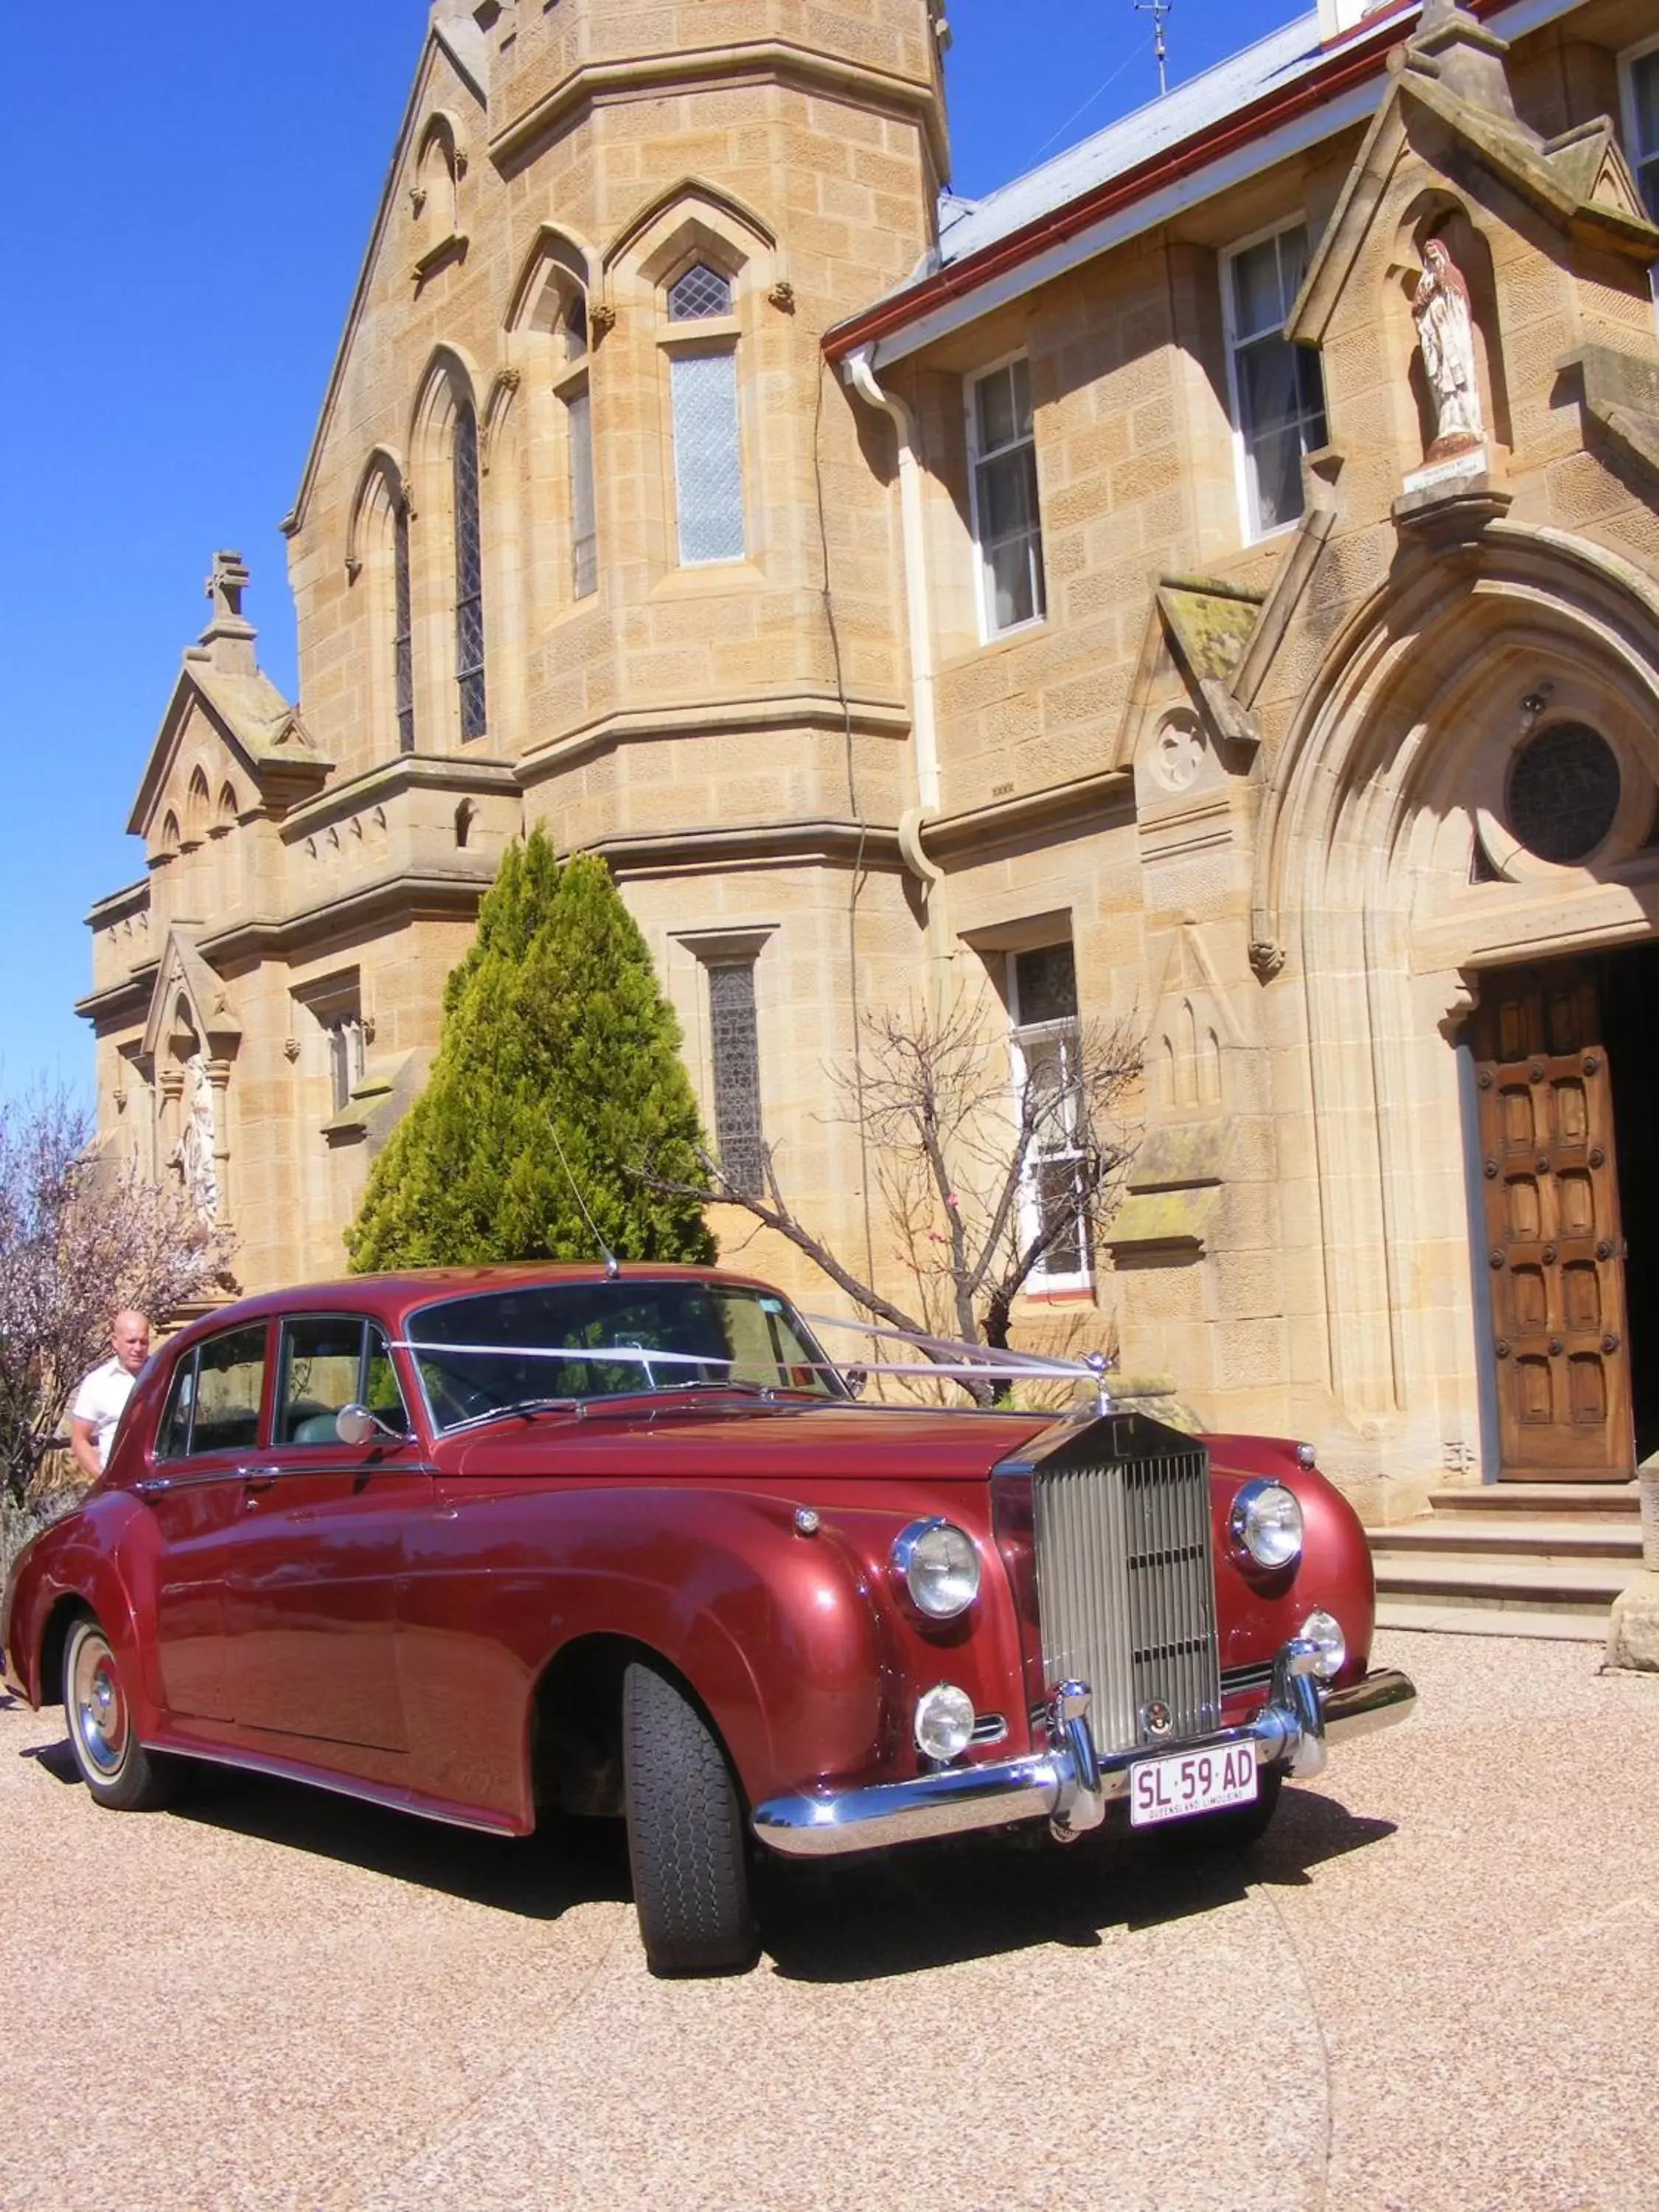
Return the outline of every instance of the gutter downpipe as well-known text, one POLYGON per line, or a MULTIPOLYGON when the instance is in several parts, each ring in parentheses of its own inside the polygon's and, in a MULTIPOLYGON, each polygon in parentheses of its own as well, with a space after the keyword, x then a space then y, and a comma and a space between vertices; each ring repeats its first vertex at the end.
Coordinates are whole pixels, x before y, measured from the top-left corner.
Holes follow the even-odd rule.
POLYGON ((890 419, 895 428, 899 472, 902 548, 908 622, 908 650, 912 690, 912 736, 917 804, 906 810, 897 828, 902 858, 921 887, 929 974, 929 998, 935 1019, 943 1018, 951 959, 943 871, 925 854, 922 829, 940 812, 941 795, 921 466, 917 457, 915 416, 907 401, 884 388, 874 375, 870 346, 848 355, 842 365, 845 379, 860 399, 890 419))

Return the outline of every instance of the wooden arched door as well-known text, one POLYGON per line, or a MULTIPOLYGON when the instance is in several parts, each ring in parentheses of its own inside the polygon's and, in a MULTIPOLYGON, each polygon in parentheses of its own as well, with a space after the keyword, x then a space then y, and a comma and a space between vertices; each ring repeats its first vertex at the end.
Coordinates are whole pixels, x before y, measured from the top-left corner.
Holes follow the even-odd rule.
POLYGON ((1492 1329, 1486 1353, 1494 1362, 1499 1420, 1500 1480, 1626 1480, 1632 1474, 1634 1455, 1625 1270, 1611 1080, 1596 967, 1590 962, 1563 962, 1495 972, 1482 978, 1481 1000, 1471 1021, 1492 1329))

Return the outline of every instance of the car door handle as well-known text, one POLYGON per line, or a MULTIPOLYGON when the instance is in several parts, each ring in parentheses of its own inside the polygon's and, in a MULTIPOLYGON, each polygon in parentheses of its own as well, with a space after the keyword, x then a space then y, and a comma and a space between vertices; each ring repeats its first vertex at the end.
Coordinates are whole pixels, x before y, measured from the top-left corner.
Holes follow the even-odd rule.
POLYGON ((237 1471, 246 1489, 261 1490, 270 1487, 278 1478, 281 1469, 275 1465, 245 1466, 237 1471))

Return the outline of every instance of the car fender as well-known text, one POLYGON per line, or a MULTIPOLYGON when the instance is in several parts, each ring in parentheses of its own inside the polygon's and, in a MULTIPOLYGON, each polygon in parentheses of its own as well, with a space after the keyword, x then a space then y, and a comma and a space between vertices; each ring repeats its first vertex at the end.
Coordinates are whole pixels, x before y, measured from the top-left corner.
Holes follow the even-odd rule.
POLYGON ((48 1678, 45 1658, 63 1608, 74 1605, 92 1613, 102 1627, 120 1666, 134 1723, 141 1738, 155 1735, 161 1723, 152 1657, 142 1636, 119 1548, 143 1511, 125 1492, 98 1492, 87 1504, 37 1536, 18 1560, 9 1632, 12 1660, 33 1707, 58 1701, 60 1686, 48 1678))
POLYGON ((461 1480, 443 1486, 434 1518, 411 1537, 403 1609, 403 1673, 410 1709, 426 1713, 433 1772, 456 1795, 499 1803, 516 1819, 526 1809, 537 1690, 562 1653, 585 1638, 621 1638, 659 1656, 690 1686, 712 1718, 750 1799, 830 1773, 868 1771, 881 1729, 885 1678, 882 1622, 858 1548, 827 1523, 809 1537, 796 1531, 796 1499, 774 1494, 625 1484, 501 1489, 461 1480))

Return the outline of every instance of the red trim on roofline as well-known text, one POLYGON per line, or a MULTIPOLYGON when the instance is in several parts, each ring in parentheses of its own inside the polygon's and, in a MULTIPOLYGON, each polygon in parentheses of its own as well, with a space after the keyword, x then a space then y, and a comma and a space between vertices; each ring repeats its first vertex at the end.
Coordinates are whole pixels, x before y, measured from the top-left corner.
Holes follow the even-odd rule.
MULTIPOLYGON (((1190 137, 990 244, 957 264, 946 264, 903 293, 831 328, 822 341, 825 357, 835 362, 910 323, 950 300, 964 295, 1163 185, 1176 181, 1247 141, 1330 101, 1382 70, 1389 49, 1401 43, 1398 7, 1378 25, 1367 21, 1325 49, 1326 63, 1287 90, 1268 93, 1200 137, 1190 137)), ((1498 10, 1507 0, 1465 0, 1470 13, 1480 19, 1498 10)))

